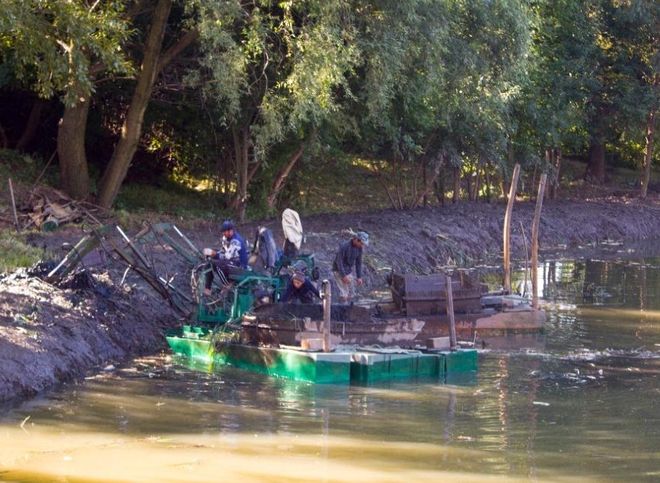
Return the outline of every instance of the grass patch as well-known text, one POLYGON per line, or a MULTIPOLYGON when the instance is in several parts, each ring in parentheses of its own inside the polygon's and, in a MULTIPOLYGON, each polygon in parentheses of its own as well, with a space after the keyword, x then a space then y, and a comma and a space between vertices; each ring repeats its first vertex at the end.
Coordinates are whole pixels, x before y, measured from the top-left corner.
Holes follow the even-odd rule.
POLYGON ((174 183, 168 183, 165 187, 137 184, 130 184, 123 186, 115 204, 115 209, 119 212, 123 211, 133 213, 155 212, 167 215, 184 218, 216 219, 221 215, 220 201, 217 194, 210 192, 199 192, 174 183))
POLYGON ((368 163, 358 158, 347 159, 326 161, 312 167, 308 167, 295 174, 295 183, 288 187, 285 198, 285 204, 299 211, 303 214, 326 213, 333 212, 337 213, 376 210, 391 207, 381 180, 369 167, 368 163))
POLYGON ((7 273, 21 267, 30 267, 40 260, 44 258, 45 252, 41 249, 32 246, 26 243, 22 236, 7 232, 2 232, 0 235, 0 273, 7 273))

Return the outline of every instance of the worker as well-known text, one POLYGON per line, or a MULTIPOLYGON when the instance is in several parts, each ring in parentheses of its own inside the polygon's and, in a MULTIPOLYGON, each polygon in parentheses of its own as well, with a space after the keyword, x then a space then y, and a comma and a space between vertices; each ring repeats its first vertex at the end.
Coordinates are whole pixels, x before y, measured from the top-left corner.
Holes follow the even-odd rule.
POLYGON ((280 300, 282 303, 292 303, 297 301, 301 303, 314 303, 320 300, 320 295, 317 289, 311 281, 306 276, 302 271, 296 270, 289 280, 285 291, 280 300))
MULTIPOLYGON (((226 282, 230 275, 243 272, 248 269, 248 249, 245 241, 240 234, 236 231, 234 223, 228 219, 221 224, 220 229, 222 235, 221 246, 219 249, 203 248, 203 255, 212 260, 217 270, 220 270, 226 282)), ((205 289, 204 291, 205 295, 210 295, 213 278, 213 270, 206 275, 205 289)))
POLYGON ((355 287, 363 285, 362 272, 362 256, 364 247, 369 246, 369 234, 363 231, 358 231, 350 240, 343 242, 340 246, 333 263, 333 273, 339 292, 340 302, 345 303, 350 302, 355 292, 355 287), (355 268, 355 277, 352 273, 355 268))

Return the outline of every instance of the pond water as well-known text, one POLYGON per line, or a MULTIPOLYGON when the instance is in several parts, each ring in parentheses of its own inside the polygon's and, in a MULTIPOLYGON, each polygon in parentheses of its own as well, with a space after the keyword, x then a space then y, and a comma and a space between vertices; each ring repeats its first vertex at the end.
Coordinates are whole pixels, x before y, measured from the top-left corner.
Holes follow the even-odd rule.
POLYGON ((517 481, 660 481, 660 258, 631 260, 546 261, 539 271, 548 318, 544 344, 509 352, 481 351, 478 374, 444 384, 428 382, 398 382, 367 386, 314 385, 275 379, 228 368, 210 372, 165 355, 144 359, 5 410, 0 422, 0 479, 20 481, 218 481, 237 478, 241 481, 439 481, 517 481))

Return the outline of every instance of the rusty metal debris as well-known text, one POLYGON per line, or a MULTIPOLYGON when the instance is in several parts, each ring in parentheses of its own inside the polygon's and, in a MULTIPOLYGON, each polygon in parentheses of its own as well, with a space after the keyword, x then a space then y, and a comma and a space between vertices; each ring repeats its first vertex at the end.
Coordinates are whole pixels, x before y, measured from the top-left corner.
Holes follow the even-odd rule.
POLYGON ((89 258, 104 259, 106 264, 119 265, 123 272, 120 284, 123 284, 129 271, 137 275, 143 280, 176 311, 183 315, 189 315, 193 307, 194 300, 188 293, 189 287, 177 286, 176 280, 188 283, 187 273, 204 258, 191 242, 174 224, 159 224, 155 225, 145 224, 144 228, 132 238, 118 225, 106 225, 92 229, 74 246, 69 250, 61 261, 43 278, 50 283, 59 284, 73 273, 87 270, 89 258), (171 263, 171 252, 180 257, 183 262, 182 272, 187 274, 168 273, 176 264, 171 263), (159 261, 152 255, 158 251, 166 253, 168 262, 159 261))

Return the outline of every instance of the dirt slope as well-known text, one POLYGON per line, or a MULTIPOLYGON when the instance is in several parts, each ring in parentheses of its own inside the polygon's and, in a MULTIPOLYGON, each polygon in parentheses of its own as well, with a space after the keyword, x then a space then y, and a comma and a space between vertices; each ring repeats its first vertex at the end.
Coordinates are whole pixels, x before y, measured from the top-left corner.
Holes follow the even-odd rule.
MULTIPOLYGON (((430 273, 445 265, 471 266, 477 263, 492 263, 501 258, 503 217, 506 205, 502 203, 487 204, 463 202, 441 208, 423 209, 408 211, 385 211, 355 214, 319 215, 303 218, 302 223, 307 237, 302 251, 314 253, 323 274, 329 276, 333 257, 340 241, 348 236, 345 229, 369 231, 371 241, 365 255, 367 290, 382 283, 382 275, 392 269, 402 272, 430 273)), ((574 254, 586 246, 610 241, 629 242, 660 238, 660 203, 618 199, 598 201, 576 201, 546 202, 543 207, 540 226, 539 241, 542 252, 568 251, 574 254)), ((516 203, 513 213, 511 242, 512 258, 524 259, 525 243, 529 244, 534 207, 534 203, 516 203)), ((204 223, 192 235, 199 246, 212 246, 217 243, 217 226, 204 223)), ((263 224, 273 230, 277 241, 283 240, 278 219, 263 224)), ((246 238, 255 231, 257 224, 249 224, 239 228, 246 238)))

